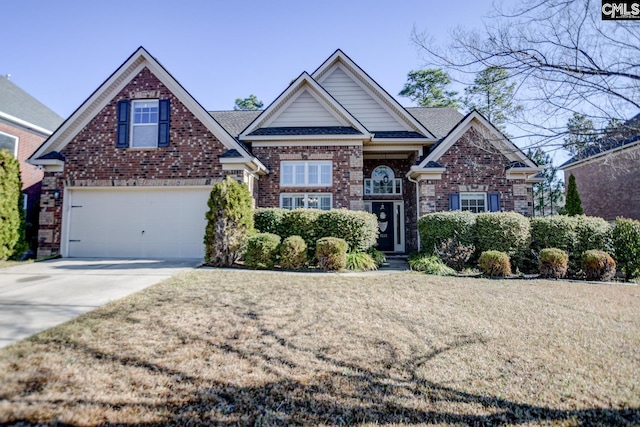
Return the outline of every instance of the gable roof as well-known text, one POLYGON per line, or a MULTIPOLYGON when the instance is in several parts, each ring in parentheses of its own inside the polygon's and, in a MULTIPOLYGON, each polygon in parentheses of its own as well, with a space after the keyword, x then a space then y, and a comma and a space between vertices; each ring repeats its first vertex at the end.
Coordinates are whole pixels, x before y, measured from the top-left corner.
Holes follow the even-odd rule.
POLYGON ((307 73, 303 72, 300 76, 265 109, 239 136, 239 140, 248 140, 269 139, 275 136, 288 136, 299 137, 319 135, 329 135, 337 137, 352 137, 356 135, 363 137, 371 135, 367 129, 340 104, 307 73), (323 120, 332 120, 325 125, 309 126, 277 126, 277 119, 287 113, 289 107, 293 105, 297 99, 305 96, 308 100, 305 105, 310 105, 318 111, 322 112, 323 120), (304 129, 322 129, 335 128, 332 132, 321 131, 322 133, 302 131, 304 129), (300 132, 292 132, 292 128, 300 128, 300 132), (277 133, 280 131, 289 130, 283 133, 277 133), (344 129, 344 133, 339 132, 344 129))
MULTIPOLYGON (((364 91, 368 94, 385 110, 405 127, 407 131, 418 133, 429 139, 435 139, 433 133, 403 107, 385 90, 376 82, 350 58, 342 50, 338 49, 312 73, 312 77, 322 85, 324 80, 338 67, 364 91)), ((347 102, 349 98, 345 98, 342 102, 347 102)), ((387 129, 390 131, 399 129, 387 129)))
POLYGON ((626 149, 640 144, 640 114, 639 114, 628 120, 621 126, 621 135, 602 139, 595 145, 587 149, 583 152, 573 157, 561 165, 559 169, 569 169, 588 161, 605 155, 614 152, 626 149))
POLYGON ((152 55, 141 46, 100 86, 89 97, 35 152, 28 160, 34 164, 43 164, 39 159, 45 159, 48 154, 54 151, 60 152, 123 88, 145 68, 149 69, 189 110, 228 150, 235 150, 242 156, 241 160, 255 165, 264 173, 268 169, 248 152, 246 148, 234 138, 198 103, 152 55))
POLYGON ((418 174, 422 171, 428 171, 437 165, 441 168, 438 162, 442 155, 446 153, 470 128, 485 129, 491 133, 492 137, 486 139, 504 155, 511 162, 509 170, 513 173, 532 175, 526 179, 535 180, 533 176, 541 170, 525 153, 506 137, 478 111, 474 110, 468 114, 443 138, 436 144, 431 149, 427 156, 422 160, 418 166, 413 166, 408 174, 414 175, 418 174))
POLYGON ((464 115, 454 108, 448 107, 407 107, 406 110, 426 127, 431 130, 435 137, 439 139, 445 137, 464 117, 464 115))
POLYGON ((228 111, 210 111, 209 113, 220 125, 224 127, 227 132, 234 137, 236 137, 252 122, 264 111, 262 110, 230 110, 228 111))
POLYGON ((31 129, 46 135, 51 134, 63 122, 63 118, 30 95, 4 76, 0 76, 0 118, 31 129))

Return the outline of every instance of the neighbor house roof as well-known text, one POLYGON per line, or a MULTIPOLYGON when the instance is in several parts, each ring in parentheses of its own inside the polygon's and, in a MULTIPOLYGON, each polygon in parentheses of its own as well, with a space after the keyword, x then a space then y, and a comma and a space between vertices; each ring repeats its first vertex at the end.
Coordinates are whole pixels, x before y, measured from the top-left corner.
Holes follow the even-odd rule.
POLYGON ((23 90, 7 78, 0 75, 0 118, 14 122, 19 125, 31 128, 42 133, 49 134, 59 127, 63 120, 63 118, 23 90))

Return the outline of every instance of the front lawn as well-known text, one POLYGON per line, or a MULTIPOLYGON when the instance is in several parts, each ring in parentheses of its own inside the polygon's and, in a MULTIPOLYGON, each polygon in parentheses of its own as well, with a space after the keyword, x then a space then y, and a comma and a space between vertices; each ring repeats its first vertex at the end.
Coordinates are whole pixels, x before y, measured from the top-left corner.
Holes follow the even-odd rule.
POLYGON ((65 423, 71 425, 119 424, 232 425, 449 424, 640 425, 640 287, 544 281, 445 278, 409 273, 355 277, 332 274, 300 274, 205 269, 189 272, 0 351, 0 423, 65 423))

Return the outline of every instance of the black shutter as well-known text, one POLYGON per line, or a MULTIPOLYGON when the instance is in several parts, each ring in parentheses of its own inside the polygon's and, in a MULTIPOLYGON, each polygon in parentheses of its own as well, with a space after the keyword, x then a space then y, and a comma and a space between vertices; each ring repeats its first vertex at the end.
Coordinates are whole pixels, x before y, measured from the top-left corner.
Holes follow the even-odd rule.
POLYGON ((130 116, 129 112, 130 108, 130 100, 119 100, 117 106, 117 131, 116 148, 129 148, 129 126, 130 116))
POLYGON ((449 195, 449 208, 451 211, 456 210, 460 210, 460 197, 458 193, 453 193, 449 195))
POLYGON ((159 99, 159 110, 158 133, 158 147, 169 147, 170 133, 169 134, 170 127, 170 99, 159 99))
POLYGON ((492 212, 499 212, 500 210, 500 194, 498 193, 491 193, 487 196, 489 197, 489 211, 492 212))

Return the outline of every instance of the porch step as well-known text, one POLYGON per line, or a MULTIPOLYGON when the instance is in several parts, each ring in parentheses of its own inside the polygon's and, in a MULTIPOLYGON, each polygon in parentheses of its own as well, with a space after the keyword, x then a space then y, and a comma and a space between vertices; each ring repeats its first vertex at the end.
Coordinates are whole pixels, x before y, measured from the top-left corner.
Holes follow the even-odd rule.
POLYGON ((408 259, 408 255, 399 255, 393 254, 395 255, 387 255, 386 257, 387 261, 378 269, 381 270, 407 271, 409 271, 409 266, 407 261, 408 259))

